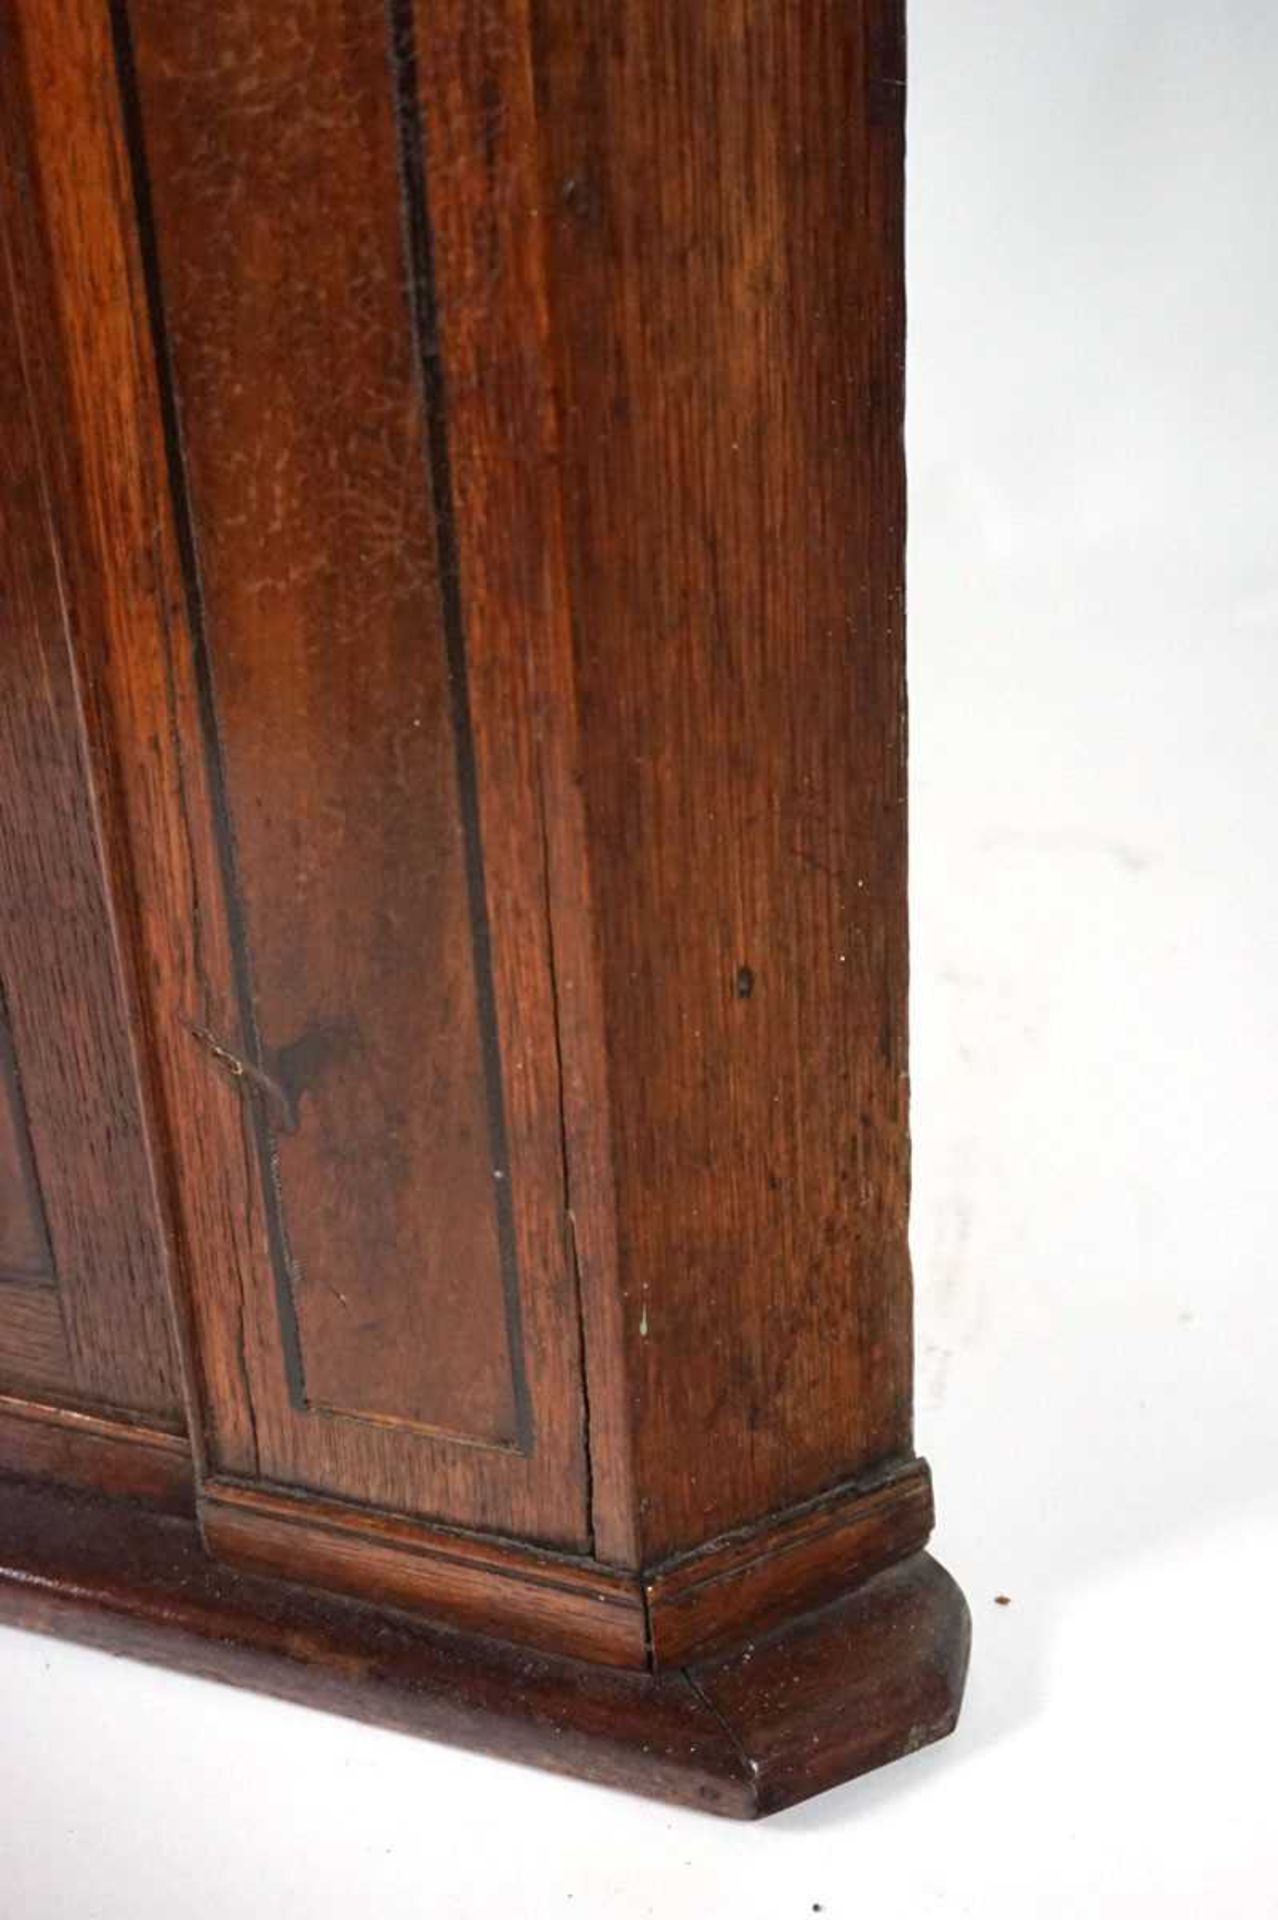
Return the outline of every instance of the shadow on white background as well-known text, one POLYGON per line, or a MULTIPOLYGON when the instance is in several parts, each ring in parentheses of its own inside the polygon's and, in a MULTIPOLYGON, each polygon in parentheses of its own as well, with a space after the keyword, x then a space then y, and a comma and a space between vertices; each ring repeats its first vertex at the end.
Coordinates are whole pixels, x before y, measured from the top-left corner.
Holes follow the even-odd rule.
POLYGON ((1094 1736, 1130 1743, 1122 1681, 1155 1644, 1168 1662, 1163 1737, 1230 1741, 1225 1720, 1199 1730, 1177 1723, 1179 1669, 1214 1659, 1242 1599, 1222 1540, 1263 1533, 1274 1572, 1278 1298, 1273 1279, 1278 778, 1278 251, 1271 193, 1278 157, 1271 84, 1278 77, 1278 15, 1262 4, 914 7, 911 270, 913 876, 920 1434, 936 1457, 946 1534, 983 1628, 971 1718, 994 1731, 1052 1708, 1053 1624, 1128 1566, 1162 1556, 1222 1556, 1216 1625, 1180 1617, 1171 1558, 1153 1582, 1145 1631, 1132 1619, 1112 1663, 1112 1710, 1094 1736), (1006 1617, 984 1619, 992 1587, 1012 1595, 1006 1617))

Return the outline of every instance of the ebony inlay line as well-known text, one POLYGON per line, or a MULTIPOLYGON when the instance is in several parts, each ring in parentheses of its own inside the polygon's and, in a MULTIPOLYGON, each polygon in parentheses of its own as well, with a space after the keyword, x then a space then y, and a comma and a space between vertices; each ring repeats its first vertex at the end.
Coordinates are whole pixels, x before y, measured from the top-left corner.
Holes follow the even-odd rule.
MULTIPOLYGON (((433 258, 426 196, 424 145, 417 96, 417 65, 410 4, 389 0, 390 59, 403 193, 406 262, 410 315, 421 378, 429 481, 437 547, 441 610, 460 808, 491 1165, 494 1171, 493 1192, 517 1439, 516 1447, 425 1427, 451 1443, 527 1453, 531 1447, 532 1417, 523 1348, 515 1231, 471 718, 433 258)), ((296 1296, 298 1265, 289 1244, 271 1118, 254 1085, 267 1081, 268 1069, 257 1019, 251 953, 238 873, 232 816, 218 721, 216 692, 169 337, 127 0, 109 0, 112 30, 156 369, 161 420, 191 637, 200 722, 227 922, 246 1086, 246 1116, 258 1162, 288 1395, 293 1407, 377 1425, 376 1417, 314 1401, 308 1396, 296 1296)))
MULTIPOLYGON (((158 395, 178 550, 191 633, 202 742, 209 778, 210 797, 232 959, 234 995, 241 1025, 243 1053, 260 1074, 265 1072, 245 920, 237 874, 233 830, 217 718, 215 694, 189 488, 163 297, 156 226, 149 181, 132 35, 125 0, 110 0, 110 15, 141 258, 155 358, 158 395)), ((258 1159, 289 1401, 300 1410, 306 1409, 304 1366, 293 1288, 295 1268, 288 1246, 272 1136, 260 1101, 250 1093, 244 1109, 258 1159)))
POLYGON ((517 1256, 479 809, 478 780, 469 700, 465 626, 448 435, 446 383, 440 336, 439 309, 429 211, 424 133, 420 108, 413 0, 388 0, 388 20, 402 183, 407 276, 415 344, 421 375, 431 499, 437 542, 439 591, 453 725, 481 1049, 494 1179, 496 1216, 519 1449, 527 1453, 532 1441, 532 1417, 523 1351, 517 1256))

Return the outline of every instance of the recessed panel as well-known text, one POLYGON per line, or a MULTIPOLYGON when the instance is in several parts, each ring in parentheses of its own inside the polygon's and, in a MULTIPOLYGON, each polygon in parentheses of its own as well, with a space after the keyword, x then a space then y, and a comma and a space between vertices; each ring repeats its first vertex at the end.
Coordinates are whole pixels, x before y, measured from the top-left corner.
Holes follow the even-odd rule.
MULTIPOLYGON (((63 411, 66 387, 33 114, 56 109, 57 85, 35 82, 26 68, 26 35, 43 9, 0 9, 0 216, 8 269, 0 285, 0 931, 0 1391, 175 1428, 180 1420, 180 1387, 165 1291, 166 1254, 155 1203, 135 1061, 136 1029, 115 917, 118 851, 99 808, 101 772, 72 662, 72 643, 90 627, 102 599, 85 590, 76 549, 80 507, 70 508, 78 446, 63 411)), ((77 219, 90 228, 97 218, 73 149, 76 132, 59 119, 55 141, 78 185, 77 219)), ((70 282, 65 293, 102 336, 106 304, 96 280, 70 282)), ((73 21, 58 14, 59 60, 76 40, 73 21)), ((113 389, 96 362, 91 383, 99 406, 113 389)), ((112 436, 112 485, 119 463, 118 436, 112 436)))
POLYGON ((242 1011, 239 1033, 197 1031, 211 1068, 237 1074, 251 1103, 264 1163, 278 1301, 295 1405, 513 1447, 522 1439, 510 1193, 488 951, 488 917, 434 329, 433 293, 416 121, 397 83, 386 9, 310 5, 138 9, 146 24, 146 87, 163 309, 185 465, 202 619, 196 636, 242 1011))

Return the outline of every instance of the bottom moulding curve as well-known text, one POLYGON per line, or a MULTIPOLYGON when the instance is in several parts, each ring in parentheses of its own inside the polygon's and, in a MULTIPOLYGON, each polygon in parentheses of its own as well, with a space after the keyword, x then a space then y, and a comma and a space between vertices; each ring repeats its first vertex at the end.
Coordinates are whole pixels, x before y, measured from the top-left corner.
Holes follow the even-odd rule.
POLYGON ((957 1719, 967 1661, 970 1622, 962 1595, 947 1573, 925 1553, 914 1554, 832 1604, 730 1654, 683 1669, 651 1675, 544 1657, 507 1643, 435 1627, 427 1621, 221 1566, 207 1556, 194 1521, 130 1503, 19 1480, 0 1480, 0 1620, 362 1720, 728 1816, 751 1819, 784 1808, 943 1737, 957 1719))

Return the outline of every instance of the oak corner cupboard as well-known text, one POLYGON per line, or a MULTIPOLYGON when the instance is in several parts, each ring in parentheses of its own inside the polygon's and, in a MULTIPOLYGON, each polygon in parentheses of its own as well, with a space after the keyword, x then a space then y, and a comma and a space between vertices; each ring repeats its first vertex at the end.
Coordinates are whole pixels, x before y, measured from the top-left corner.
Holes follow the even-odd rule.
POLYGON ((767 1813, 944 1734, 956 1719, 968 1647, 963 1599, 924 1549, 933 1522, 929 1474, 912 1449, 907 1104, 902 385, 903 30, 901 0, 612 0, 277 0, 12 0, 0 17, 0 1617, 731 1815, 767 1813))

